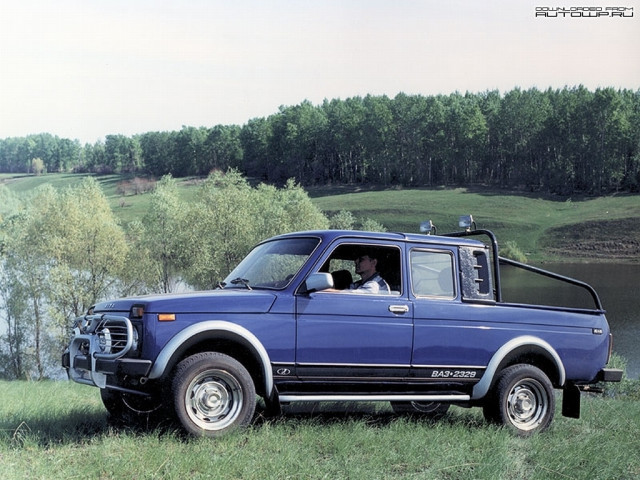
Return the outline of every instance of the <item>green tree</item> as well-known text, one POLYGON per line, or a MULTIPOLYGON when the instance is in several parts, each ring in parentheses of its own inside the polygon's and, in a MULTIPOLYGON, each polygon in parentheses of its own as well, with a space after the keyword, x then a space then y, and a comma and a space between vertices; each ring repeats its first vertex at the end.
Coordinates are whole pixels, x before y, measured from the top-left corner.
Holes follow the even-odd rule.
POLYGON ((225 173, 217 171, 212 173, 203 184, 195 201, 191 202, 182 217, 181 241, 183 256, 181 263, 184 267, 184 278, 192 286, 203 289, 212 288, 231 271, 256 243, 270 236, 297 230, 327 228, 328 222, 325 216, 315 207, 302 188, 291 180, 281 189, 262 184, 255 188, 251 187, 245 178, 236 170, 230 170, 225 173))
POLYGON ((363 141, 365 148, 366 164, 368 168, 366 176, 368 181, 385 185, 389 184, 395 176, 394 174, 396 162, 404 163, 404 151, 394 149, 396 137, 396 126, 392 108, 392 101, 386 96, 379 97, 368 95, 362 100, 366 111, 363 123, 363 141))
POLYGON ((141 150, 141 163, 148 174, 161 176, 167 174, 172 171, 173 157, 173 138, 171 133, 167 132, 148 132, 137 137, 141 150))
POLYGON ((118 278, 125 267, 125 260, 128 250, 124 233, 107 200, 96 181, 91 177, 86 177, 79 186, 66 189, 58 194, 57 199, 53 206, 46 207, 39 211, 43 216, 42 229, 46 235, 45 242, 41 247, 44 253, 54 259, 55 265, 52 271, 55 288, 52 289, 52 302, 56 310, 63 313, 64 318, 72 318, 82 314, 98 300, 113 293, 118 278))
POLYGON ((131 173, 140 170, 142 166, 142 149, 137 137, 131 138, 121 135, 108 135, 105 137, 104 156, 106 171, 120 173, 131 173))
POLYGON ((164 293, 170 292, 175 289, 181 267, 181 256, 184 250, 182 227, 186 227, 181 220, 187 208, 180 200, 175 179, 169 175, 165 175, 157 184, 155 190, 151 195, 150 207, 143 219, 142 225, 132 225, 130 229, 134 232, 134 243, 138 251, 143 254, 140 260, 143 264, 143 277, 148 277, 151 285, 158 285, 164 293), (149 259, 150 265, 145 263, 145 256, 149 259))
POLYGON ((366 231, 379 232, 386 232, 386 227, 377 221, 370 218, 365 218, 361 220, 360 230, 366 231))
POLYGON ((44 163, 41 158, 38 157, 31 160, 31 172, 38 176, 43 174, 45 171, 45 167, 44 163))
POLYGON ((356 220, 352 212, 346 210, 342 210, 330 217, 330 228, 337 230, 350 230, 355 228, 356 220))
POLYGON ((242 164, 242 146, 240 140, 240 135, 241 129, 236 126, 227 126, 219 125, 209 130, 204 141, 203 150, 204 159, 200 171, 202 173, 210 173, 212 170, 217 169, 224 171, 230 168, 241 168, 242 164))
POLYGON ((367 167, 365 152, 363 125, 366 111, 361 97, 353 97, 343 101, 337 100, 325 101, 322 106, 328 121, 326 132, 326 139, 328 143, 326 147, 328 171, 327 181, 331 183, 358 183, 366 181, 367 167))
POLYGON ((21 283, 13 274, 13 269, 8 266, 7 258, 3 256, 0 261, 0 303, 4 326, 4 334, 0 336, 0 378, 13 379, 25 379, 33 366, 33 356, 29 354, 29 347, 32 343, 30 312, 28 304, 28 296, 21 283))
POLYGON ((85 167, 87 171, 98 173, 103 173, 110 170, 106 164, 106 154, 104 142, 98 141, 92 145, 88 144, 85 145, 84 150, 85 167))
POLYGON ((207 130, 204 128, 199 128, 183 126, 181 130, 175 134, 173 147, 174 153, 172 171, 168 172, 178 176, 203 175, 207 173, 207 162, 205 154, 204 145, 207 135, 207 130))
POLYGON ((112 295, 118 279, 123 270, 127 251, 124 235, 98 185, 92 178, 88 177, 78 186, 59 191, 48 185, 41 187, 22 213, 13 216, 8 223, 5 247, 5 271, 15 284, 11 285, 11 294, 19 294, 28 303, 29 315, 25 318, 18 317, 19 309, 13 318, 31 322, 29 328, 32 333, 36 374, 37 378, 43 378, 47 375, 46 366, 57 360, 66 336, 70 319, 82 314, 99 299, 112 295))
POLYGON ((242 170, 249 176, 256 177, 262 180, 267 180, 271 165, 270 157, 268 152, 272 130, 271 124, 267 119, 261 118, 257 118, 248 121, 242 128, 240 135, 240 139, 243 151, 242 170))
POLYGON ((612 88, 596 89, 591 110, 594 120, 593 150, 597 159, 592 174, 595 189, 598 193, 619 190, 622 186, 625 175, 625 165, 629 150, 631 125, 629 120, 630 114, 629 106, 624 101, 624 97, 612 88))
POLYGON ((13 320, 21 323, 14 326, 14 331, 28 331, 31 348, 27 355, 33 360, 34 372, 27 372, 28 376, 34 375, 38 379, 45 378, 47 360, 45 346, 50 340, 49 331, 46 327, 47 321, 46 305, 50 282, 49 274, 53 264, 52 260, 45 255, 41 248, 43 241, 40 230, 43 218, 36 210, 37 206, 45 208, 55 202, 56 191, 48 185, 41 188, 33 200, 27 206, 24 212, 14 215, 5 222, 6 241, 4 270, 6 277, 11 280, 4 285, 9 288, 5 301, 13 302, 13 320), (30 315, 23 315, 25 304, 30 315))

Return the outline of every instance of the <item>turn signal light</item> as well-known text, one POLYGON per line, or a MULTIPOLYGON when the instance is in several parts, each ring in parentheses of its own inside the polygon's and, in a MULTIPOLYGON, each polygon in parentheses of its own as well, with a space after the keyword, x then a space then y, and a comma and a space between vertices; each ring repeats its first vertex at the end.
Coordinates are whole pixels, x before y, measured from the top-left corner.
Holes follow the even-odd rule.
POLYGON ((166 314, 158 314, 158 321, 160 322, 175 321, 176 317, 174 313, 169 314, 165 313, 166 314))

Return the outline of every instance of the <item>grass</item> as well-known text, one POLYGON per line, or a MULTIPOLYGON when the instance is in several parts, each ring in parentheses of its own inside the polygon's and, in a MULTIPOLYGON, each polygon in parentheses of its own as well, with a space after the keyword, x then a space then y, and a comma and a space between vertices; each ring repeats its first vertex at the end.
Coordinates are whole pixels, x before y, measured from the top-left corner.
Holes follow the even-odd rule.
POLYGON ((452 408, 444 419, 435 422, 394 415, 386 404, 349 405, 347 409, 330 404, 321 408, 303 405, 283 417, 267 420, 259 419, 249 428, 218 440, 185 437, 172 428, 147 430, 112 426, 100 402, 97 389, 64 381, 36 382, 0 382, 0 479, 132 478, 139 479, 190 479, 211 478, 234 479, 542 479, 603 479, 640 477, 640 402, 597 397, 583 398, 583 417, 577 421, 557 416, 548 432, 526 439, 515 437, 507 431, 485 423, 479 409, 452 408))
MULTIPOLYGON (((370 218, 381 223, 390 231, 417 232, 420 222, 432 218, 440 233, 459 230, 457 220, 459 215, 472 213, 479 228, 491 229, 496 233, 501 244, 511 240, 532 262, 547 261, 586 260, 593 261, 598 257, 594 253, 603 252, 606 261, 638 262, 640 257, 640 196, 627 194, 598 197, 569 198, 481 188, 431 189, 382 189, 344 186, 312 188, 307 191, 315 204, 329 216, 341 210, 350 210, 357 218, 370 218)), ((123 177, 116 175, 96 176, 115 213, 124 225, 145 214, 149 205, 149 194, 120 196, 116 187, 123 177)), ((40 177, 2 174, 0 181, 16 192, 27 192, 46 182, 60 188, 76 184, 82 180, 83 175, 64 174, 46 175, 40 177)), ((195 191, 193 179, 182 179, 179 186, 184 199, 191 199, 195 191)))

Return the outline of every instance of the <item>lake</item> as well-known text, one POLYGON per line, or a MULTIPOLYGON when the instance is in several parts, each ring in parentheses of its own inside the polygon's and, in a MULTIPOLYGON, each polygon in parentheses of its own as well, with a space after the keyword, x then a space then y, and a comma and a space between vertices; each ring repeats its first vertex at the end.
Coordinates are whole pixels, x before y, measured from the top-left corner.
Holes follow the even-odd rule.
MULTIPOLYGON (((538 267, 586 282, 596 289, 603 306, 614 338, 614 351, 628 360, 627 375, 631 378, 640 378, 640 352, 639 348, 640 332, 640 265, 629 265, 596 263, 594 264, 545 264, 538 267)), ((582 290, 571 286, 559 288, 557 283, 527 272, 509 268, 503 271, 502 279, 503 285, 503 301, 530 301, 543 304, 593 307, 591 297, 582 290)))

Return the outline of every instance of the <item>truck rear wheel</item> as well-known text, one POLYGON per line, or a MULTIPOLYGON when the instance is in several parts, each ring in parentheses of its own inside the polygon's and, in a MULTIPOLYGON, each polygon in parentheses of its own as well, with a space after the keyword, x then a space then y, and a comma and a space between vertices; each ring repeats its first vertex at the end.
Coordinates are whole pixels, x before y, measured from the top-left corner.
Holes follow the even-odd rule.
POLYGON ((172 383, 172 389, 174 405, 177 416, 184 429, 190 434, 214 437, 220 436, 236 428, 248 425, 254 415, 256 404, 256 393, 252 378, 244 366, 229 356, 215 352, 204 352, 190 356, 178 364, 172 383))
POLYGON ((546 374, 536 367, 525 364, 518 364, 506 368, 500 375, 496 384, 494 393, 489 399, 484 408, 485 419, 509 427, 519 435, 526 436, 542 431, 549 427, 555 412, 555 399, 553 387, 546 374))

